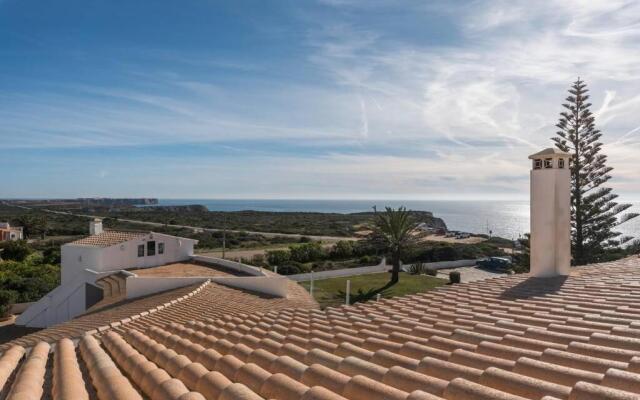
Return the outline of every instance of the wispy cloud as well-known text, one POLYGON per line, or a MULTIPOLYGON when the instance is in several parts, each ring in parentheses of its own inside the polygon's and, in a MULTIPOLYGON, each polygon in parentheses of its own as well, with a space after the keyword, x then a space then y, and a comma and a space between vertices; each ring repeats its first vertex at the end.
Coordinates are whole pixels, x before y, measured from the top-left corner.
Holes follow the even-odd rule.
MULTIPOLYGON (((639 89, 640 73, 640 2, 623 0, 475 1, 465 2, 433 1, 425 4, 390 0, 321 0, 315 6, 295 5, 299 13, 286 14, 286 18, 299 18, 297 28, 270 52, 227 55, 228 49, 207 48, 181 49, 158 46, 126 49, 137 56, 109 65, 110 79, 54 82, 30 81, 0 89, 0 149, 52 149, 176 146, 176 163, 165 163, 173 168, 194 168, 194 174, 182 184, 194 188, 208 177, 224 173, 228 180, 219 191, 238 194, 280 192, 284 197, 307 193, 380 194, 386 190, 405 195, 472 193, 517 194, 526 193, 527 154, 549 145, 568 85, 579 76, 589 82, 598 126, 602 129, 610 164, 616 168, 616 187, 627 193, 640 193, 637 177, 640 142, 639 89), (238 149, 260 143, 274 144, 269 150, 236 152, 238 160, 225 158, 215 162, 179 155, 181 147, 199 143, 226 146, 232 141, 238 149), (273 151, 281 144, 294 144, 307 150, 295 157, 273 151)), ((120 174, 98 163, 96 169, 105 184, 120 174)), ((279 28, 282 21, 264 20, 279 28)))

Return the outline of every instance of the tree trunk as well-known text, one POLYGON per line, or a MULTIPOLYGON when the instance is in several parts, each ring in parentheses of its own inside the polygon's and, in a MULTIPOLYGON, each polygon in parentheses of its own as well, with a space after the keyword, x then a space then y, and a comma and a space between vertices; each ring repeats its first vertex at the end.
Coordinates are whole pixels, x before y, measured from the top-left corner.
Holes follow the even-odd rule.
POLYGON ((401 260, 400 254, 399 252, 393 255, 393 264, 391 278, 390 283, 394 284, 398 282, 399 280, 399 276, 401 260))

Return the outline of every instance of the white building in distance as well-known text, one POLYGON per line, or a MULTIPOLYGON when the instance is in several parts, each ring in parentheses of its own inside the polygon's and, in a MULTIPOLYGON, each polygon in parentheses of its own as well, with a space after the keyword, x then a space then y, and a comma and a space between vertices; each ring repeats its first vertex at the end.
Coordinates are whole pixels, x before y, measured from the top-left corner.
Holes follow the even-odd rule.
POLYGON ((7 222, 0 222, 0 242, 5 241, 15 241, 24 239, 23 232, 23 227, 13 227, 7 222))

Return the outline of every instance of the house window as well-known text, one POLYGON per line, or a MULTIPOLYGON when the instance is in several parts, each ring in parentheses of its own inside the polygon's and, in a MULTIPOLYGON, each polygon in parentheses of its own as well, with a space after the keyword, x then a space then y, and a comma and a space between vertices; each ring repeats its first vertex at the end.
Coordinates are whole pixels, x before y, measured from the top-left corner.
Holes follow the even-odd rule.
POLYGON ((562 159, 562 158, 558 160, 558 168, 560 169, 564 169, 565 165, 565 159, 562 159))
POLYGON ((138 245, 137 250, 138 248, 138 257, 144 257, 144 244, 140 244, 142 245, 138 245))
POLYGON ((537 159, 535 160, 534 161, 534 169, 541 169, 542 167, 542 160, 538 159, 537 159))
POLYGON ((549 169, 553 168, 553 160, 550 158, 548 158, 544 160, 544 167, 545 169, 549 169))
POLYGON ((156 242, 154 241, 149 241, 147 244, 147 256, 154 256, 156 253, 156 242))
POLYGON ((164 254, 164 243, 158 243, 158 254, 164 254))

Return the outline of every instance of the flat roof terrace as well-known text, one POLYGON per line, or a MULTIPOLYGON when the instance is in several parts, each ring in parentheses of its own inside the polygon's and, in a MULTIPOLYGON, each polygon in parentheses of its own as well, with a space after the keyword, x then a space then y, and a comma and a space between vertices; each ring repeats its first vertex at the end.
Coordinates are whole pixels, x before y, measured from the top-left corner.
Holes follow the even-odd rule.
POLYGON ((127 271, 142 277, 219 277, 242 276, 248 276, 248 274, 220 266, 195 262, 188 262, 173 263, 155 267, 131 269, 127 271))

